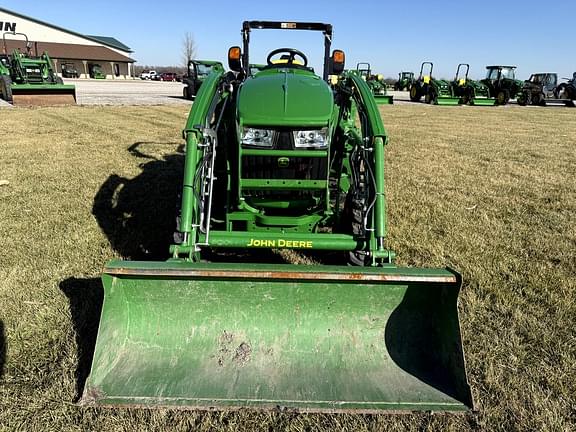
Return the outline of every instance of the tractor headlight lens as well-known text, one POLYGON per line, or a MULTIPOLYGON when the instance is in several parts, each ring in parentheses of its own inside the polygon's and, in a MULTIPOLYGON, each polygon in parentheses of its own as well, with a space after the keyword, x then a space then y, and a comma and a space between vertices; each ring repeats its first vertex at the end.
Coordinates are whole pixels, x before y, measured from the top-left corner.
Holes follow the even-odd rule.
POLYGON ((264 147, 272 147, 273 143, 273 139, 274 131, 270 130, 262 129, 248 128, 244 128, 242 132, 242 144, 244 145, 264 147))
POLYGON ((294 143, 296 148, 326 148, 329 143, 328 128, 324 128, 320 130, 302 130, 293 132, 294 136, 294 143))

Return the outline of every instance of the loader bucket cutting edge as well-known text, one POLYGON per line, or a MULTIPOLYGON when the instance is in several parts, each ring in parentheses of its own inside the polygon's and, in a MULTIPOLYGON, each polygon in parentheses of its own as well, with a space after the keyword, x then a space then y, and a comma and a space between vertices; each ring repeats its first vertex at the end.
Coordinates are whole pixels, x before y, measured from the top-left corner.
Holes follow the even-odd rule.
POLYGON ((460 101, 460 99, 459 98, 447 97, 438 97, 437 101, 437 105, 451 105, 449 106, 459 105, 460 101))
POLYGON ((17 106, 44 106, 67 105, 76 105, 76 97, 75 86, 71 85, 24 85, 22 86, 13 86, 12 90, 13 104, 17 106))
POLYGON ((247 408, 329 412, 366 412, 418 410, 464 411, 472 408, 472 398, 466 378, 456 303, 460 284, 460 275, 448 270, 430 269, 362 268, 324 266, 209 264, 196 264, 181 262, 118 262, 109 263, 103 274, 104 300, 91 372, 86 382, 82 402, 86 405, 158 407, 163 406, 190 409, 228 409, 247 408))
POLYGON ((389 95, 375 95, 374 97, 377 104, 380 105, 384 105, 393 104, 393 96, 389 95))
POLYGON ((495 99, 483 98, 475 98, 473 102, 474 105, 481 106, 493 106, 496 104, 496 100, 495 99))

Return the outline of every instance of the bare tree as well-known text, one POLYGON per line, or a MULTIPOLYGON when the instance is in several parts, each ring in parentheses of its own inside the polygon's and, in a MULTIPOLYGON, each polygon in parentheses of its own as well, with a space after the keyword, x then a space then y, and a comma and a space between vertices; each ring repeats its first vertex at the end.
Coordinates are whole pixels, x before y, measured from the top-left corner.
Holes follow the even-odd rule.
POLYGON ((194 39, 191 33, 187 32, 184 36, 182 42, 182 56, 183 66, 187 68, 189 61, 193 59, 196 53, 196 48, 195 44, 194 39))

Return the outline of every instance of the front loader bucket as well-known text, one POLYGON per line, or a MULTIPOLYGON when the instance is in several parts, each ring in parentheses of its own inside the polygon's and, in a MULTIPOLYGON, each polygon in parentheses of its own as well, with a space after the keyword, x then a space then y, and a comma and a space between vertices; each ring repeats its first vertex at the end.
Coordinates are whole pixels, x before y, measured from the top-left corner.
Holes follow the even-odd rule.
POLYGON ((378 105, 384 105, 393 104, 393 96, 391 95, 374 95, 375 100, 378 105))
POLYGON ((460 98, 454 97, 444 97, 438 96, 437 101, 437 105, 445 105, 452 106, 459 105, 460 103, 460 98))
POLYGON ((332 412, 379 412, 383 410, 469 410, 473 405, 466 376, 456 304, 461 281, 457 274, 448 270, 279 265, 195 264, 183 262, 116 262, 107 265, 103 275, 104 301, 91 372, 86 383, 82 400, 83 405, 171 407, 194 409, 230 409, 245 408, 332 412))
POLYGON ((13 104, 19 106, 44 106, 67 105, 76 105, 76 93, 74 85, 56 84, 14 84, 12 87, 13 104))
POLYGON ((496 100, 492 98, 481 98, 477 97, 473 99, 473 105, 480 106, 493 106, 496 104, 496 100))

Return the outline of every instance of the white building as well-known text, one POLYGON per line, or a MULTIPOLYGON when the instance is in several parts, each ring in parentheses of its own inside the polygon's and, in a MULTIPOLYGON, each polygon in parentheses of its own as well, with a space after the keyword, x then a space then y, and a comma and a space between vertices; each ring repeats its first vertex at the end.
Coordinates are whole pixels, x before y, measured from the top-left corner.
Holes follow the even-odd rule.
POLYGON ((133 76, 133 63, 136 61, 129 57, 132 51, 129 47, 112 37, 84 35, 0 7, 0 53, 6 50, 5 54, 9 54, 18 47, 24 53, 26 49, 26 40, 22 33, 28 38, 33 55, 41 55, 45 50, 53 61, 57 73, 61 75, 62 71, 75 69, 81 78, 89 78, 93 71, 99 69, 105 74, 107 79, 125 79, 133 76))

